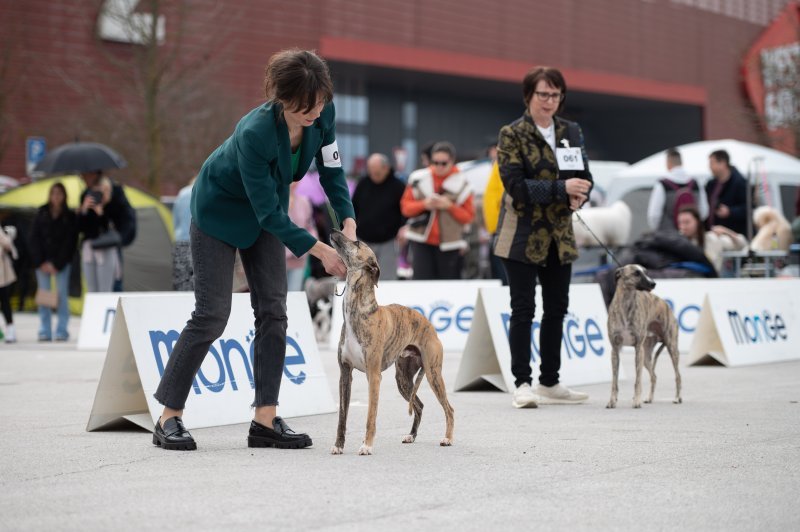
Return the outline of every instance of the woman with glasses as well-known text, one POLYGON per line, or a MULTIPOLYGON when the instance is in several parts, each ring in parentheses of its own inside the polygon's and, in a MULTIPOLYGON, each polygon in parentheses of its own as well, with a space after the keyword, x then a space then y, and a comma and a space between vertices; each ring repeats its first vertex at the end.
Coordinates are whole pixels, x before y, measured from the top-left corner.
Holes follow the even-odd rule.
POLYGON ((512 403, 517 408, 534 407, 541 404, 584 402, 588 395, 568 389, 559 382, 560 359, 563 320, 568 309, 571 264, 578 256, 572 224, 572 213, 588 200, 592 185, 582 129, 576 124, 555 115, 562 110, 567 91, 566 82, 559 70, 540 66, 528 72, 523 81, 525 111, 523 116, 502 128, 499 135, 498 160, 500 175, 505 189, 498 224, 494 253, 503 260, 510 288, 511 308, 509 339, 516 388, 512 403), (531 330, 535 307, 534 300, 537 283, 541 286, 543 309, 538 345, 540 362, 539 384, 535 390, 531 387, 531 330))
POLYGON ((450 142, 438 142, 433 146, 429 167, 415 171, 409 177, 408 184, 401 200, 401 212, 408 220, 406 236, 410 242, 414 280, 457 279, 461 278, 461 258, 468 245, 463 238, 464 225, 472 222, 474 211, 471 187, 455 165, 456 151, 450 142))

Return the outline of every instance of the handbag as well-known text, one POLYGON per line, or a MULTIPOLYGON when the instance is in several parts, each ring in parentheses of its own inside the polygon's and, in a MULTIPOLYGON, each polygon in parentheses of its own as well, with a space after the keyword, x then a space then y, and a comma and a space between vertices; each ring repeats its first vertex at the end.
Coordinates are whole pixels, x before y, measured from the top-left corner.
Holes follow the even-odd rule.
POLYGON ((35 295, 35 303, 36 305, 52 309, 56 309, 58 306, 58 293, 54 291, 48 291, 41 288, 38 288, 35 295))
POLYGON ((113 247, 118 247, 122 245, 122 240, 119 232, 114 229, 108 229, 106 232, 102 233, 97 237, 90 240, 92 249, 105 249, 113 247))

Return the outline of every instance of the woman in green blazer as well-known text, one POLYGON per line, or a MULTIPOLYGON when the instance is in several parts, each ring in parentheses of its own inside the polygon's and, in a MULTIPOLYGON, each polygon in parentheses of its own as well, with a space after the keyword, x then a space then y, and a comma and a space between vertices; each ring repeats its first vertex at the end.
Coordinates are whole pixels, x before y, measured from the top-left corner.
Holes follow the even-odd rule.
POLYGON ((321 183, 339 220, 343 220, 342 231, 355 240, 355 218, 335 139, 333 88, 327 65, 311 51, 287 50, 273 55, 266 70, 265 87, 267 102, 248 113, 238 123, 233 134, 207 158, 195 182, 191 200, 192 223, 190 233, 195 282, 195 310, 175 345, 154 397, 165 406, 154 432, 153 443, 165 449, 196 450, 196 443, 184 426, 181 417, 192 382, 212 342, 224 332, 230 312, 235 252, 239 250, 251 293, 255 319, 254 359, 255 411, 248 438, 249 447, 302 448, 312 444, 308 435, 294 433, 276 413, 285 354, 287 318, 286 313, 287 288, 284 245, 299 257, 307 252, 320 259, 327 273, 342 278, 347 270, 334 250, 291 222, 288 214, 289 184, 302 178, 315 158, 321 183))

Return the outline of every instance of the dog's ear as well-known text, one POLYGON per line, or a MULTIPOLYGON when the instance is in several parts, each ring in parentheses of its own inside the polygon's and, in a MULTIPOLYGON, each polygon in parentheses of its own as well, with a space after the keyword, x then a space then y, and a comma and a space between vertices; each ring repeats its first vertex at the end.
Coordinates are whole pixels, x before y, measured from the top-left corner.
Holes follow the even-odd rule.
POLYGON ((373 282, 374 286, 378 287, 378 280, 380 276, 380 267, 374 259, 370 259, 366 264, 366 268, 373 282))
POLYGON ((615 280, 618 282, 622 274, 622 270, 621 268, 617 268, 615 272, 615 280))

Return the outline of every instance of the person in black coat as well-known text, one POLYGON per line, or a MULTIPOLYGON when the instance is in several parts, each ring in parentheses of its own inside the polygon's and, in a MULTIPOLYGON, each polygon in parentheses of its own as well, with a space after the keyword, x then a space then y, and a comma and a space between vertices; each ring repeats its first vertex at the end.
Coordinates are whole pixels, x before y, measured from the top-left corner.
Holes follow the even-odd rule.
POLYGON ((709 157, 709 167, 714 177, 706 183, 705 187, 709 205, 707 224, 709 229, 716 225, 720 225, 740 234, 747 234, 747 218, 750 214, 747 210, 747 182, 735 167, 731 166, 729 154, 724 150, 718 150, 711 153, 709 157))
POLYGON ((405 190, 405 184, 396 177, 388 157, 382 154, 374 153, 367 160, 367 175, 362 177, 355 189, 352 200, 358 227, 357 234, 358 238, 368 244, 375 254, 381 270, 381 280, 393 280, 397 278, 398 255, 398 244, 396 240, 399 231, 406 222, 401 212, 400 201, 405 190))
MULTIPOLYGON (((30 231, 28 245, 33 265, 36 269, 36 276, 39 289, 47 292, 51 291, 51 279, 55 277, 57 298, 57 320, 55 341, 65 341, 69 339, 68 328, 69 313, 68 300, 68 293, 71 265, 77 247, 78 228, 76 214, 67 207, 67 193, 63 184, 57 182, 50 188, 48 203, 38 209, 30 231)), ((49 341, 53 339, 51 319, 53 310, 48 306, 39 305, 40 328, 38 334, 39 341, 49 341)))
POLYGON ((78 229, 83 238, 81 246, 81 259, 88 292, 111 292, 122 276, 121 248, 130 244, 136 236, 136 219, 135 212, 129 202, 121 185, 109 181, 101 171, 81 173, 87 187, 81 196, 78 214, 78 229))

